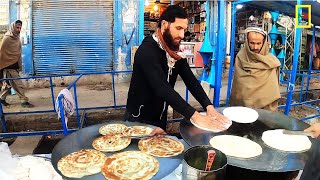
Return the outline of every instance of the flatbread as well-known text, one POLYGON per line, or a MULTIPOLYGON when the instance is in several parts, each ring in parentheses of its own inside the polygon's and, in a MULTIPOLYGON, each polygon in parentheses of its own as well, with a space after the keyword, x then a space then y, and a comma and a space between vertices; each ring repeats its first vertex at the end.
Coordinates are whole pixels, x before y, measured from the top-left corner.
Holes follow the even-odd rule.
MULTIPOLYGON (((215 133, 223 131, 224 131, 226 130, 215 129, 206 127, 200 126, 197 124, 191 119, 190 118, 190 122, 196 127, 203 130, 208 131, 215 132, 215 133)), ((225 129, 227 129, 232 125, 232 121, 230 120, 228 124, 225 124, 225 129)), ((200 114, 205 116, 207 115, 206 112, 201 112, 200 114)))
POLYGON ((84 176, 95 174, 101 172, 101 168, 105 162, 107 156, 101 152, 96 150, 90 149, 82 149, 82 150, 72 153, 66 156, 65 156, 58 161, 57 167, 58 169, 64 176, 72 178, 80 178, 84 176))
POLYGON ((123 133, 124 133, 125 136, 145 136, 150 134, 151 133, 153 129, 149 127, 145 126, 132 126, 127 128, 126 128, 123 133))
POLYGON ((262 139, 266 145, 270 146, 272 148, 277 149, 282 151, 295 152, 301 152, 306 151, 311 148, 312 143, 310 141, 308 137, 303 135, 293 135, 283 134, 283 129, 277 129, 275 130, 270 130, 263 132, 262 137, 262 139))
POLYGON ((154 156, 159 157, 170 157, 175 156, 182 153, 184 149, 184 145, 180 142, 174 139, 167 137, 156 137, 152 138, 146 138, 139 141, 138 146, 138 147, 141 151, 154 156))
POLYGON ((224 109, 223 112, 224 116, 225 116, 229 119, 235 122, 240 123, 252 123, 256 121, 258 119, 259 115, 257 111, 253 109, 246 107, 237 106, 233 107, 229 107, 224 109))
POLYGON ((99 128, 99 133, 103 135, 112 134, 118 134, 123 132, 127 127, 126 125, 122 124, 107 124, 109 125, 105 125, 99 128))
POLYGON ((124 149, 129 146, 130 142, 131 144, 131 139, 129 138, 121 138, 122 134, 111 134, 103 136, 97 138, 93 141, 92 145, 94 148, 94 149, 105 152, 113 152, 118 151, 124 149))
POLYGON ((251 140, 239 136, 229 135, 220 135, 218 136, 214 136, 214 137, 210 139, 210 145, 215 148, 219 150, 228 156, 230 156, 238 158, 252 158, 258 156, 262 154, 262 150, 261 146, 257 143, 251 140))
POLYGON ((110 180, 121 179, 125 179, 136 180, 134 179, 145 180, 150 179, 158 172, 159 168, 159 162, 153 157, 145 153, 138 151, 127 151, 125 152, 118 153, 112 155, 107 158, 101 170, 106 179, 110 180))

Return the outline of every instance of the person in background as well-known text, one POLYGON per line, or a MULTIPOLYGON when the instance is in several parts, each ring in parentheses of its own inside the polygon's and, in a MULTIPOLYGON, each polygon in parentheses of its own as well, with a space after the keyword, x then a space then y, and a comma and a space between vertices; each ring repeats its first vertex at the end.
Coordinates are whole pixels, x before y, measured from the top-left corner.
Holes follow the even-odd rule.
MULTIPOLYGON (((315 39, 315 42, 313 52, 313 69, 318 70, 320 66, 320 50, 319 46, 317 42, 317 39, 315 39)), ((306 64, 309 65, 309 61, 310 55, 312 48, 312 40, 310 40, 308 44, 306 49, 306 53, 307 57, 306 60, 309 60, 306 63, 306 64)), ((307 69, 308 69, 308 67, 307 65, 307 69)))
POLYGON ((215 110, 211 102, 204 91, 202 87, 192 72, 185 57, 179 52, 180 43, 184 36, 184 32, 188 25, 187 13, 182 7, 175 5, 170 5, 161 15, 159 21, 158 28, 154 34, 145 38, 135 54, 134 60, 133 71, 127 100, 125 120, 130 121, 136 121, 153 125, 160 127, 153 131, 151 134, 163 133, 166 129, 168 104, 175 110, 187 119, 192 119, 194 123, 201 127, 205 127, 215 129, 225 130, 231 122, 224 116, 215 110), (179 74, 192 94, 207 112, 207 115, 202 115, 191 106, 174 90, 174 86, 179 74))
MULTIPOLYGON (((20 33, 22 25, 22 21, 18 20, 10 24, 9 30, 5 34, 2 40, 0 47, 0 78, 20 78, 19 71, 21 71, 22 61, 22 50, 20 38, 20 33)), ((28 98, 25 95, 23 87, 21 80, 5 80, 7 81, 2 81, 2 85, 0 97, 2 105, 8 106, 10 104, 6 102, 6 98, 11 92, 11 87, 15 90, 20 99, 22 107, 30 108, 34 106, 28 102, 28 98)))
POLYGON ((240 51, 237 55, 235 60, 233 81, 232 86, 230 100, 230 106, 243 106, 253 108, 264 109, 272 111, 277 111, 278 101, 280 99, 279 72, 280 62, 273 54, 269 53, 269 46, 267 41, 268 37, 267 33, 261 29, 255 27, 251 27, 246 30, 247 36, 246 40, 245 45, 240 51))
POLYGON ((187 30, 184 34, 184 36, 183 41, 188 42, 190 42, 192 38, 191 35, 192 34, 188 31, 187 30))
MULTIPOLYGON (((307 162, 303 170, 303 172, 300 178, 300 180, 319 180, 320 178, 320 143, 319 139, 317 139, 313 145, 314 146, 313 149, 312 153, 307 162)), ((317 138, 319 137, 320 133, 320 123, 318 122, 313 124, 312 124, 309 128, 305 129, 305 132, 313 132, 313 138, 317 138)))

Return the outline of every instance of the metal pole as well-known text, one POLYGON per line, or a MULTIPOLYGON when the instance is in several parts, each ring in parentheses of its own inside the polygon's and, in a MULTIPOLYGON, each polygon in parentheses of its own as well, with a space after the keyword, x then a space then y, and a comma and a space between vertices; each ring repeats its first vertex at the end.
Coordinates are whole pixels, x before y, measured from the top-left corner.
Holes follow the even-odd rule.
POLYGON ((56 111, 55 102, 54 95, 54 91, 53 86, 52 77, 49 78, 50 84, 51 96, 52 100, 53 110, 56 111))
MULTIPOLYGON (((310 77, 312 69, 313 61, 314 48, 315 44, 315 35, 316 29, 314 24, 313 26, 313 30, 312 43, 312 47, 310 52, 309 53, 309 65, 307 81, 306 89, 306 93, 304 97, 304 101, 305 100, 307 99, 307 94, 309 90, 310 80, 311 78, 310 77)), ((308 48, 310 47, 305 47, 308 48)))
POLYGON ((76 84, 74 84, 74 95, 76 110, 75 109, 76 113, 76 117, 79 130, 81 127, 81 123, 79 114, 79 110, 77 96, 76 84))
POLYGON ((59 114, 60 112, 61 122, 62 120, 63 133, 65 136, 68 135, 68 130, 65 120, 64 110, 62 100, 63 95, 59 95, 61 96, 58 96, 59 110, 60 110, 59 114))
POLYGON ((139 14, 138 12, 139 16, 139 32, 138 30, 139 34, 139 46, 142 42, 144 37, 144 0, 140 0, 139 3, 139 14))
POLYGON ((2 102, 1 104, 0 102, 0 114, 1 118, 2 130, 5 134, 7 131, 6 125, 5 116, 3 112, 2 102))
POLYGON ((112 88, 113 92, 113 96, 114 106, 115 108, 117 106, 116 101, 116 94, 115 85, 114 74, 112 71, 112 86, 113 90, 112 88))
MULTIPOLYGON (((284 113, 286 115, 288 115, 290 111, 290 109, 292 98, 294 92, 296 75, 298 62, 299 60, 300 45, 301 39, 302 29, 300 28, 296 28, 295 33, 294 53, 293 60, 292 69, 289 83, 287 89, 288 87, 288 93, 287 98, 286 105, 284 113)), ((297 5, 301 5, 301 0, 297 0, 297 5)), ((301 14, 302 13, 302 9, 300 8, 297 13, 301 14)))
POLYGON ((187 86, 186 88, 186 99, 185 99, 188 104, 188 100, 189 92, 187 86))
POLYGON ((228 84, 227 93, 226 102, 226 106, 229 106, 229 102, 231 91, 232 86, 233 72, 235 57, 234 51, 235 47, 235 38, 236 20, 236 6, 233 2, 232 7, 232 19, 231 36, 231 42, 230 59, 230 65, 229 69, 228 84))
POLYGON ((214 94, 214 106, 217 107, 219 106, 220 96, 221 87, 222 73, 222 66, 223 60, 225 57, 225 53, 224 55, 225 49, 225 16, 226 2, 224 1, 219 1, 218 4, 219 17, 218 26, 218 54, 216 62, 216 78, 214 94))
POLYGON ((302 101, 302 98, 303 94, 304 84, 305 74, 302 74, 301 78, 302 77, 300 90, 299 99, 299 103, 303 102, 302 101))

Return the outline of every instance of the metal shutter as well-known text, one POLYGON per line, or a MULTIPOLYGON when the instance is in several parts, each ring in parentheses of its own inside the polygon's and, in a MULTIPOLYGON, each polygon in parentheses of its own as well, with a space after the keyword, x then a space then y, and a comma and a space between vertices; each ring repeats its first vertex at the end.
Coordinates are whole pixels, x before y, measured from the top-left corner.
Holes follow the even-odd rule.
POLYGON ((33 50, 34 68, 36 75, 57 75, 75 73, 85 73, 104 72, 112 70, 113 64, 113 4, 114 0, 38 0, 34 0, 32 5, 33 9, 32 16, 33 46, 33 50))

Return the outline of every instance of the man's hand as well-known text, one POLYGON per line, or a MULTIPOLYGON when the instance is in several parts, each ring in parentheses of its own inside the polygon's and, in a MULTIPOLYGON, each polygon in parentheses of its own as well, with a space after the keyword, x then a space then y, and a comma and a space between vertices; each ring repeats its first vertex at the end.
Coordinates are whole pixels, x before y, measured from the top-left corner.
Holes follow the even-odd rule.
POLYGON ((163 135, 167 133, 161 128, 157 127, 158 128, 153 129, 153 131, 149 134, 150 136, 157 135, 163 135))
POLYGON ((313 133, 312 137, 315 138, 317 138, 320 134, 320 123, 315 123, 313 124, 308 128, 303 131, 308 132, 313 132, 313 133))
POLYGON ((213 105, 208 105, 206 109, 207 109, 207 116, 208 116, 214 120, 218 121, 223 124, 228 125, 226 124, 231 124, 231 121, 226 117, 214 109, 213 105))
POLYGON ((228 127, 227 123, 225 123, 222 121, 217 120, 217 118, 215 119, 210 116, 206 115, 208 116, 201 115, 197 110, 191 118, 194 123, 201 127, 202 127, 206 128, 211 129, 218 132, 219 131, 223 131, 227 129, 228 127))

